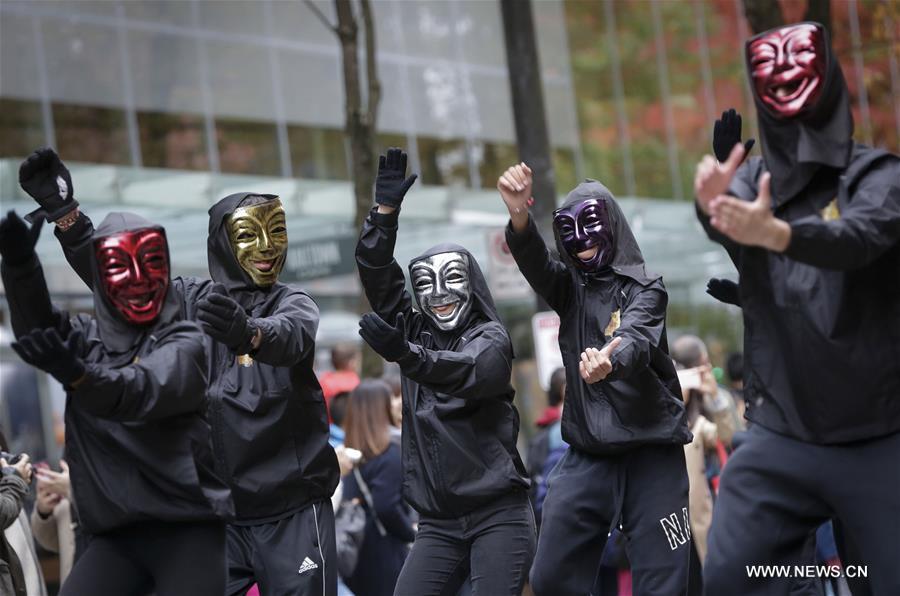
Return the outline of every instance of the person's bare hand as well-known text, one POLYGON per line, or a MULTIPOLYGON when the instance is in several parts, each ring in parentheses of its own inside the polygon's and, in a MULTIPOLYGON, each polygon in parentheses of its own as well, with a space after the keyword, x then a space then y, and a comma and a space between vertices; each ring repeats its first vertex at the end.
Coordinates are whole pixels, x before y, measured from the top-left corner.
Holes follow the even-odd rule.
POLYGON ((751 202, 745 201, 726 195, 719 195, 709 202, 709 210, 712 226, 732 240, 742 245, 762 247, 777 252, 783 252, 789 244, 791 234, 790 225, 774 216, 771 208, 770 175, 767 171, 761 176, 757 198, 751 202))
POLYGON ((533 202, 532 193, 533 175, 532 170, 523 162, 522 162, 508 168, 498 179, 497 188, 509 212, 515 230, 520 231, 524 229, 528 216, 528 206, 533 202))
POLYGON ((736 171, 742 162, 745 154, 744 144, 738 143, 733 148, 727 160, 723 163, 718 162, 715 157, 706 154, 698 164, 695 172, 694 185, 695 198, 701 210, 708 215, 710 201, 726 192, 731 181, 736 171))
POLYGON ((45 517, 51 514, 56 506, 63 499, 60 495, 47 489, 47 488, 42 482, 40 478, 38 478, 37 487, 37 493, 36 506, 39 513, 45 517))
POLYGON ((712 367, 710 364, 706 364, 699 367, 700 381, 700 390, 702 394, 715 396, 718 390, 718 384, 712 371, 712 367))
POLYGON ((32 478, 33 472, 32 464, 30 462, 30 456, 26 454, 22 454, 16 464, 12 465, 9 464, 6 459, 0 457, 0 467, 4 468, 6 467, 10 467, 14 468, 16 472, 25 482, 30 484, 32 478))
POLYGON ((579 364, 579 371, 583 380, 589 384, 594 384, 605 379, 612 370, 611 355, 614 350, 621 342, 621 337, 615 337, 600 350, 590 347, 581 353, 581 360, 579 364))
POLYGON ((61 472, 56 472, 49 468, 39 468, 36 473, 39 483, 46 489, 64 498, 70 498, 70 480, 68 463, 64 460, 60 460, 61 472))
POLYGON ((347 455, 343 446, 338 446, 335 450, 339 465, 340 470, 340 474, 342 477, 350 473, 355 466, 354 461, 347 455))

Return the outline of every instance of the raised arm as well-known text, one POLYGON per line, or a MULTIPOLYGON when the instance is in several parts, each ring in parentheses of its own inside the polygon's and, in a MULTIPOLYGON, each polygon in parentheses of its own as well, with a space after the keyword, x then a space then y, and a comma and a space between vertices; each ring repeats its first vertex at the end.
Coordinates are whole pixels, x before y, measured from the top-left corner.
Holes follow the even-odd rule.
POLYGON ((42 224, 41 219, 29 229, 24 222, 13 210, 0 223, 0 270, 10 310, 11 322, 14 333, 17 338, 36 328, 42 329, 59 326, 61 316, 53 308, 39 258, 34 250, 42 224))
POLYGON ((56 224, 55 234, 63 248, 67 260, 75 271, 88 287, 92 287, 92 277, 90 255, 90 250, 93 227, 91 220, 78 210, 78 203, 74 198, 74 188, 69 171, 53 149, 46 147, 35 151, 19 166, 19 181, 21 186, 40 206, 25 218, 31 221, 50 221, 56 224))
POLYGON ((391 149, 379 159, 379 166, 375 186, 375 197, 376 205, 370 212, 363 224, 356 250, 356 260, 362 286, 372 308, 384 318, 392 322, 401 311, 408 317, 412 317, 412 300, 405 288, 405 278, 401 268, 393 256, 396 240, 400 207, 407 191, 417 179, 417 174, 406 177, 407 155, 399 149, 391 149))
POLYGON ((536 293, 542 296, 555 311, 561 312, 567 308, 571 299, 572 289, 570 273, 564 264, 551 256, 528 210, 528 206, 532 201, 532 170, 522 162, 507 169, 498 181, 497 188, 509 212, 510 220, 506 230, 506 240, 512 254, 521 272, 536 293))
POLYGON ((408 341, 403 316, 399 315, 396 325, 390 325, 374 313, 365 314, 360 322, 360 336, 388 361, 397 362, 403 375, 435 391, 467 399, 476 399, 503 394, 509 387, 511 371, 512 351, 508 334, 498 323, 487 323, 458 350, 433 350, 408 341))

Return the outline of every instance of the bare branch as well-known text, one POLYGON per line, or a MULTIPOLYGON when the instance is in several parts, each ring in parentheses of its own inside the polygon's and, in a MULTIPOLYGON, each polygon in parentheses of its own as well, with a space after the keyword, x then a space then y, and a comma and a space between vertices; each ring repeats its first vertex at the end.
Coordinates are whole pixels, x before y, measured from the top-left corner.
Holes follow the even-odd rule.
POLYGON ((366 71, 368 92, 367 111, 367 123, 373 134, 376 129, 376 121, 381 95, 381 88, 378 76, 374 22, 371 7, 370 0, 360 0, 365 37, 366 59, 366 71))
POLYGON ((305 0, 305 3, 314 14, 323 24, 326 28, 332 31, 335 35, 339 34, 338 30, 336 26, 331 24, 327 17, 315 3, 313 0, 305 0))

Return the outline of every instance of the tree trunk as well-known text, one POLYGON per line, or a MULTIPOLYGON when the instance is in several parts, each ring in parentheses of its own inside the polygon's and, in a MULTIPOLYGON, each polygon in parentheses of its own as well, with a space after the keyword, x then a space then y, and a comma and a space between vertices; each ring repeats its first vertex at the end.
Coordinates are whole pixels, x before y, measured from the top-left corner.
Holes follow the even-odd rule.
POLYGON ((783 25, 784 21, 780 6, 778 0, 743 0, 745 15, 752 31, 755 34, 783 25))
MULTIPOLYGON (((554 245, 552 229, 552 213, 556 206, 556 185, 545 113, 540 65, 530 0, 500 0, 514 119, 519 157, 533 170, 533 195, 535 200, 531 210, 541 234, 550 246, 554 245)), ((537 304, 538 310, 548 310, 546 303, 538 295, 537 304)))
MULTIPOLYGON (((363 106, 362 88, 363 80, 359 60, 359 25, 355 17, 351 0, 335 0, 335 7, 338 21, 336 30, 341 46, 342 63, 345 92, 345 133, 350 142, 351 169, 355 202, 354 227, 359 231, 372 204, 372 188, 375 176, 375 157, 374 153, 377 113, 381 92, 378 80, 373 17, 369 0, 360 0, 362 24, 365 35, 365 66, 366 102, 363 106)), ((379 376, 383 370, 383 360, 364 342, 362 353, 362 376, 379 376)), ((358 303, 358 312, 363 313, 372 310, 364 294, 360 292, 358 303)))

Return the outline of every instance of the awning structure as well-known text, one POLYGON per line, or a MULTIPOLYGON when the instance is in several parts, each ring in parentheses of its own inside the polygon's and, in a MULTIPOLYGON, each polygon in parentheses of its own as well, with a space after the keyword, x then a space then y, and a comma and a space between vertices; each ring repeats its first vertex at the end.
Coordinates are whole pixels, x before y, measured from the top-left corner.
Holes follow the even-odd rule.
MULTIPOLYGON (((132 210, 166 226, 175 274, 206 275, 207 208, 220 198, 234 192, 249 191, 280 195, 287 211, 292 253, 288 260, 288 268, 314 293, 343 295, 358 292, 351 254, 356 232, 352 227, 353 196, 351 182, 234 175, 66 162, 71 171, 76 197, 97 223, 111 210, 132 210), (306 260, 316 260, 322 275, 308 269, 306 260)), ((621 205, 641 246, 650 270, 662 272, 673 302, 691 301, 702 294, 708 277, 735 277, 734 269, 724 251, 707 239, 696 220, 692 202, 654 199, 621 198, 621 205)), ((396 259, 402 264, 437 242, 452 241, 466 246, 481 263, 489 261, 489 235, 503 228, 507 219, 504 207, 495 191, 454 187, 416 185, 405 200, 396 259)), ((38 247, 53 292, 81 293, 85 288, 68 268, 49 229, 42 236, 38 247)), ((17 184, 18 159, 0 159, 0 200, 4 212, 14 208, 22 215, 35 207, 17 184)), ((490 267, 483 267, 490 277, 490 267)))

